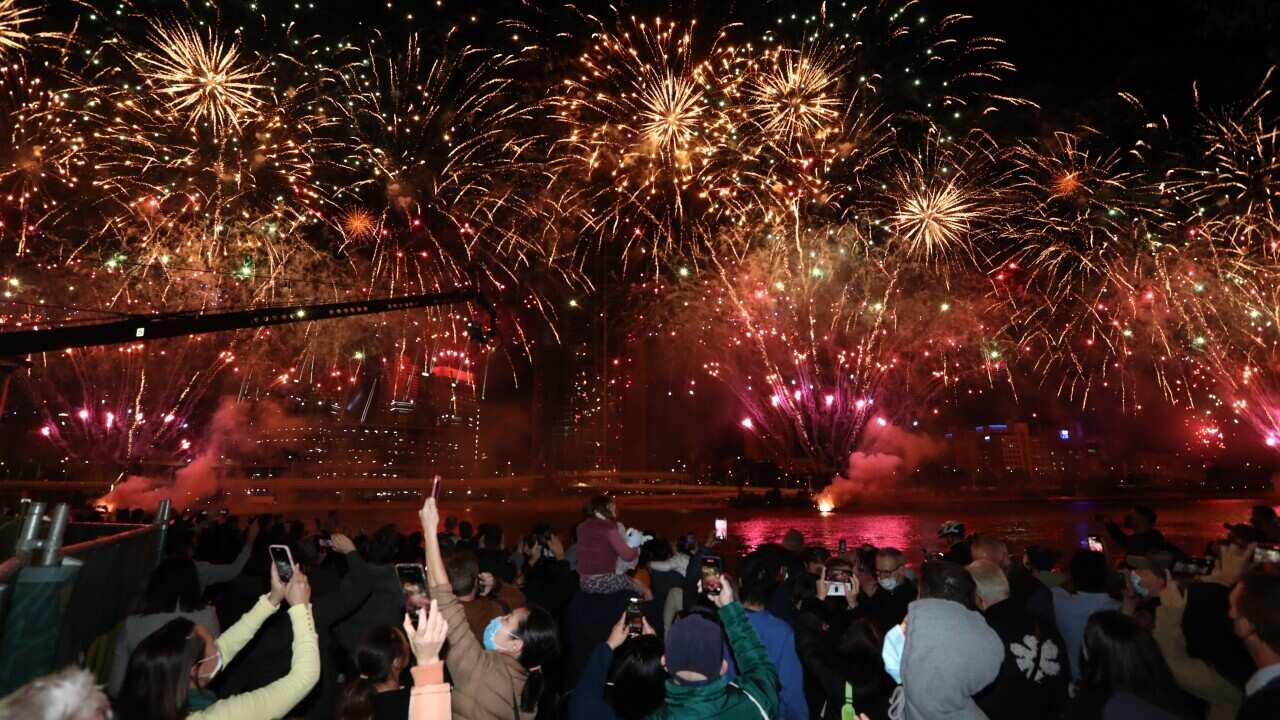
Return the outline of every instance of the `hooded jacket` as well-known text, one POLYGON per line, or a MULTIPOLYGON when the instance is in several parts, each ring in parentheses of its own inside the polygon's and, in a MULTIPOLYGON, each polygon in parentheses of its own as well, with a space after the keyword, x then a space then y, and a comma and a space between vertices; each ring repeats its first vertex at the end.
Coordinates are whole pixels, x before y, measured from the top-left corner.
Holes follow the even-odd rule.
POLYGON ((973 700, 973 696, 994 681, 998 674, 1005 654, 999 635, 991 629, 982 615, 955 602, 938 599, 923 599, 912 602, 909 607, 901 667, 903 682, 903 717, 907 720, 985 720, 986 716, 973 700))

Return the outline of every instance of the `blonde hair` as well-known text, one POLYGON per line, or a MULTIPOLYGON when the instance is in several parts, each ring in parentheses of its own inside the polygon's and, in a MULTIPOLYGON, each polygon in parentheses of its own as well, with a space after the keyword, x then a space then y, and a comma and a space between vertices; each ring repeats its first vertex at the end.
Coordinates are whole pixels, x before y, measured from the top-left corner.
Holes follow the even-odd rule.
POLYGON ((0 701, 0 720, 18 719, 27 720, 103 720, 109 716, 110 705, 108 699, 96 682, 93 673, 78 667, 70 666, 61 670, 31 681, 0 701))
POLYGON ((982 598, 984 602, 991 603, 1005 599, 1009 596, 1010 588, 1007 578, 999 566, 987 560, 980 560, 969 564, 966 568, 975 582, 977 594, 982 598))

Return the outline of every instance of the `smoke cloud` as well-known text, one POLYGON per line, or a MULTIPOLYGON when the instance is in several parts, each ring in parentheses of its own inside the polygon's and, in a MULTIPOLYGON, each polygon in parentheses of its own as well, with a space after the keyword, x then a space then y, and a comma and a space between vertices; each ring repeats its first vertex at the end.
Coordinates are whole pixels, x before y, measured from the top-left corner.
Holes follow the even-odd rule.
POLYGON ((848 466, 843 475, 836 476, 830 485, 818 495, 819 507, 830 509, 850 504, 858 500, 883 495, 894 489, 893 481, 942 453, 945 448, 944 442, 924 434, 912 433, 891 425, 882 427, 873 424, 868 430, 859 449, 850 455, 848 466))
POLYGON ((169 499, 173 508, 180 511, 230 488, 235 481, 225 475, 222 465, 226 457, 253 451, 259 434, 281 425, 289 419, 286 413, 272 401, 238 402, 231 396, 222 399, 211 419, 204 439, 196 445, 199 449, 192 461, 175 473, 171 483, 166 479, 133 475, 117 485, 98 502, 114 507, 142 508, 149 512, 154 511, 162 500, 169 499))

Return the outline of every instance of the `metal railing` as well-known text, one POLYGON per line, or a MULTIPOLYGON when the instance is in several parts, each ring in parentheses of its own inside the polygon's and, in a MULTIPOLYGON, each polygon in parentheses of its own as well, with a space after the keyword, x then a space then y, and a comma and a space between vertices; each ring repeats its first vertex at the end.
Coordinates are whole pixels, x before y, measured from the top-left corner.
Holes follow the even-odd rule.
POLYGON ((60 503, 46 519, 44 503, 31 502, 20 528, 12 557, 0 565, 0 698, 32 679, 76 661, 96 638, 109 631, 126 615, 131 602, 143 590, 147 578, 162 556, 165 531, 169 515, 169 502, 163 500, 152 525, 115 527, 123 531, 67 546, 61 545, 67 530, 68 505, 60 503))

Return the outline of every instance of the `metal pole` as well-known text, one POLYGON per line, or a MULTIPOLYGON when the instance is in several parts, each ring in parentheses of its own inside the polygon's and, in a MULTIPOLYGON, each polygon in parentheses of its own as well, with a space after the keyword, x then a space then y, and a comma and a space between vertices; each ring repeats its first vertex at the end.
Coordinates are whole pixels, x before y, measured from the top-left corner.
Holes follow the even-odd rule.
POLYGON ((154 524, 161 526, 167 526, 171 508, 171 500, 167 498, 160 500, 154 520, 154 524))
POLYGON ((54 566, 59 564, 59 556, 63 543, 69 512, 69 504, 60 502, 54 509, 48 534, 41 546, 41 555, 37 564, 46 567, 54 566))
POLYGON ((28 504, 27 514, 24 518, 19 532, 15 547, 15 555, 18 555, 31 552, 37 545, 41 519, 45 509, 45 503, 34 501, 28 504))
POLYGON ((171 509, 171 500, 167 498, 161 500, 159 504, 153 521, 156 528, 156 541, 155 562, 158 564, 165 555, 165 548, 167 537, 167 531, 171 509))

